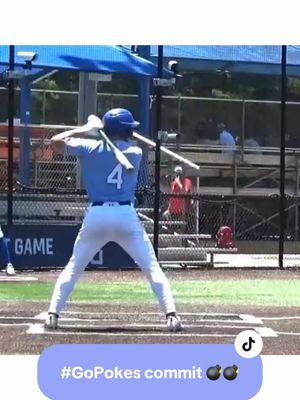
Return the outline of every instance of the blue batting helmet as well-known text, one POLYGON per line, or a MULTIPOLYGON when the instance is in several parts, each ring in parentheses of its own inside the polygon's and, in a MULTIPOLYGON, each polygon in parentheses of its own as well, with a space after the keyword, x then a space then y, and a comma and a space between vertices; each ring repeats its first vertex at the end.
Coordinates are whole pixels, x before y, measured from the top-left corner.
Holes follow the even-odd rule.
POLYGON ((112 109, 106 112, 103 117, 102 121, 104 130, 107 135, 111 137, 115 136, 128 137, 132 136, 133 129, 139 126, 139 122, 135 121, 130 111, 126 109, 116 108, 117 109, 112 109))

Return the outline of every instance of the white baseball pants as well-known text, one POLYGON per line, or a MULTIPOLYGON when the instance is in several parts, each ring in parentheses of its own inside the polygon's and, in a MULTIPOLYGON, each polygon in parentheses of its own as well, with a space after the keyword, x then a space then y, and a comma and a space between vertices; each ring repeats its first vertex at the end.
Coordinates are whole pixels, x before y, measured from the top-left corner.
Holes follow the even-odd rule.
POLYGON ((144 273, 150 284, 157 298, 162 309, 166 313, 175 312, 175 307, 173 298, 169 283, 164 273, 161 269, 157 261, 153 247, 148 236, 140 222, 133 206, 121 205, 117 203, 106 203, 102 206, 89 207, 75 242, 72 255, 68 263, 63 271, 60 275, 55 286, 50 305, 49 312, 59 314, 64 307, 67 300, 80 276, 83 272, 85 268, 99 250, 108 242, 113 241, 119 244, 132 258, 139 266, 144 273))

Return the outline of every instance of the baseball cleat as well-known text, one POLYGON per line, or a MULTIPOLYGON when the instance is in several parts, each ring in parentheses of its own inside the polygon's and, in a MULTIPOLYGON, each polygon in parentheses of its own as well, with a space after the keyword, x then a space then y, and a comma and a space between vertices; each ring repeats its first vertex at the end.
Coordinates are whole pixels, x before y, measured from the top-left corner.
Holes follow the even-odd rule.
POLYGON ((58 323, 58 315, 54 313, 48 313, 44 326, 48 329, 57 329, 58 323))
POLYGON ((176 313, 170 313, 166 315, 167 321, 167 327, 170 332, 178 332, 183 330, 183 327, 179 316, 176 315, 176 313))
POLYGON ((6 267, 6 273, 9 277, 10 276, 16 275, 15 270, 12 264, 10 263, 8 263, 6 267))

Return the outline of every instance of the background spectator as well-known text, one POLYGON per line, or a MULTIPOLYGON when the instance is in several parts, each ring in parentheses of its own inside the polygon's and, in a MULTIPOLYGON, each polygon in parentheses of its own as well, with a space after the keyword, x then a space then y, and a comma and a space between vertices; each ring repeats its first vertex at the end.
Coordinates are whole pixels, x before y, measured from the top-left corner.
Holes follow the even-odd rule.
POLYGON ((226 128, 225 124, 223 123, 219 123, 217 126, 217 131, 219 135, 219 141, 220 145, 225 146, 235 146, 235 140, 233 136, 226 128))
MULTIPOLYGON (((186 221, 185 228, 182 233, 191 233, 191 228, 192 230, 194 224, 190 222, 194 219, 193 201, 190 197, 182 196, 183 197, 177 196, 171 196, 169 200, 168 208, 163 215, 165 219, 173 220, 186 221)), ((181 166, 176 166, 174 169, 175 176, 171 184, 170 193, 178 195, 179 194, 190 194, 192 191, 192 181, 188 178, 183 176, 183 170, 181 166)))

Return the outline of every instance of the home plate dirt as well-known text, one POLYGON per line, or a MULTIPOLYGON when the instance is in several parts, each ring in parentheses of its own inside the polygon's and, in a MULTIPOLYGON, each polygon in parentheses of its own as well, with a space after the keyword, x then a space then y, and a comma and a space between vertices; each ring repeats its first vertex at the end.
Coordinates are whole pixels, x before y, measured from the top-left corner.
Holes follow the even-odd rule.
POLYGON ((62 313, 58 331, 46 330, 43 325, 48 303, 34 302, 1 302, 0 309, 0 348, 1 354, 39 354, 45 347, 59 343, 232 343, 239 332, 248 329, 253 329, 262 335, 264 341, 263 354, 300 354, 300 314, 297 308, 272 307, 268 308, 233 306, 228 307, 210 306, 179 305, 179 309, 185 328, 184 332, 176 333, 170 333, 166 330, 164 317, 155 306, 136 305, 128 304, 118 305, 106 304, 70 303, 66 312, 62 313))

